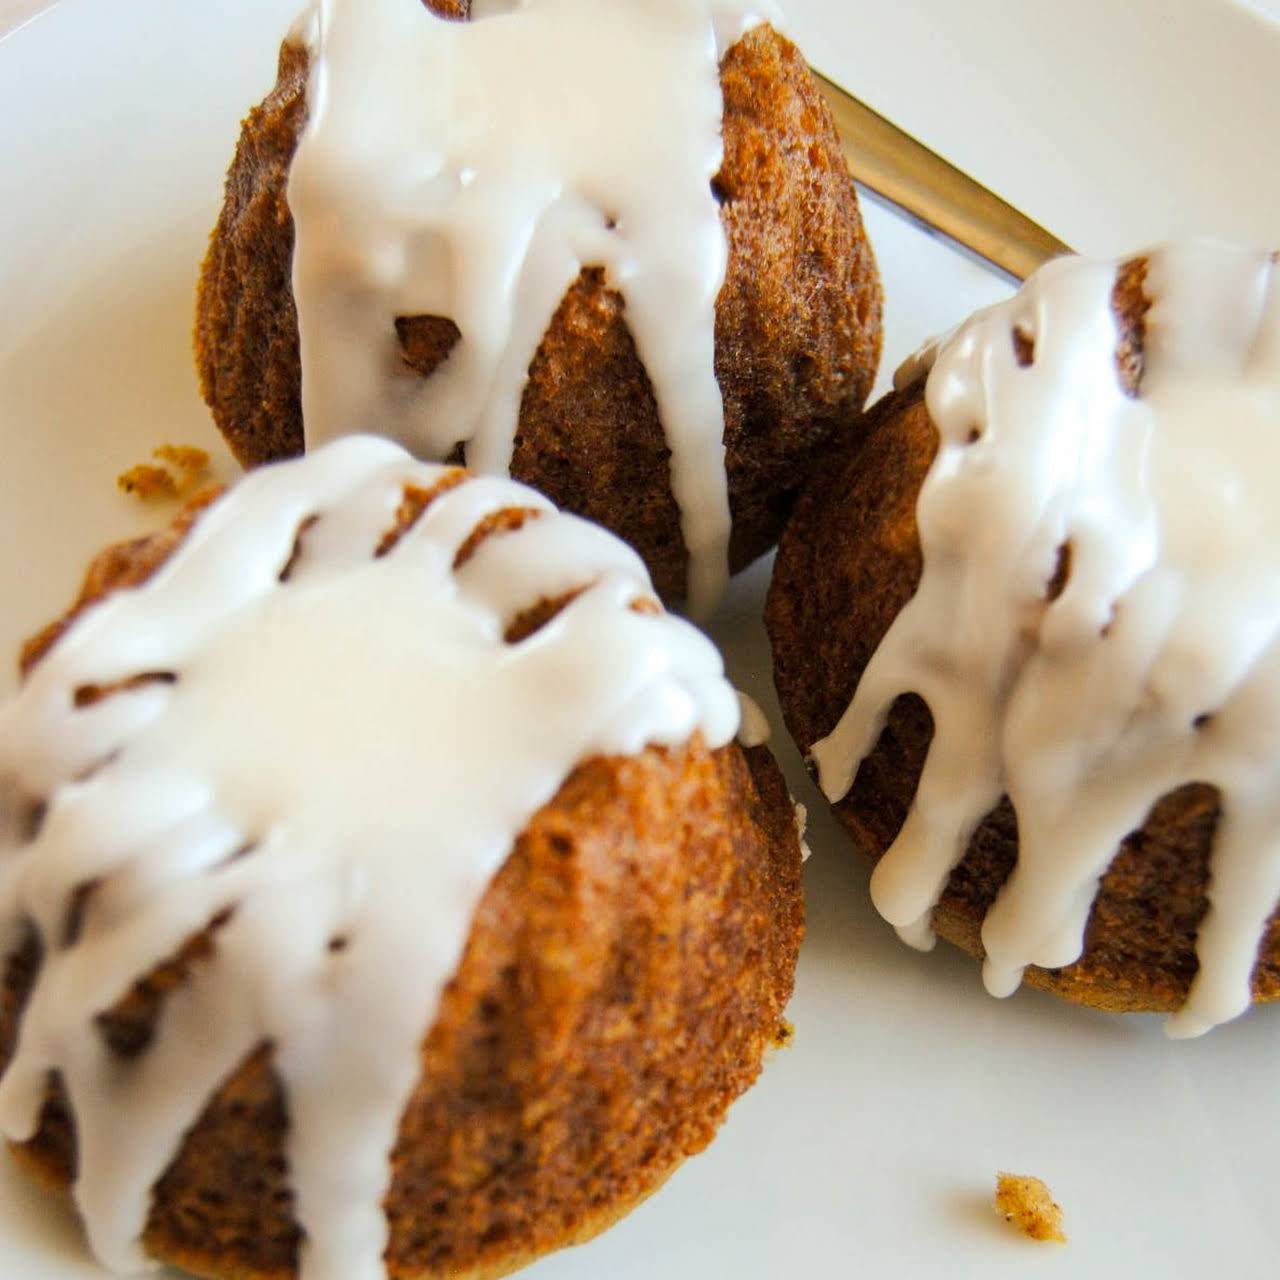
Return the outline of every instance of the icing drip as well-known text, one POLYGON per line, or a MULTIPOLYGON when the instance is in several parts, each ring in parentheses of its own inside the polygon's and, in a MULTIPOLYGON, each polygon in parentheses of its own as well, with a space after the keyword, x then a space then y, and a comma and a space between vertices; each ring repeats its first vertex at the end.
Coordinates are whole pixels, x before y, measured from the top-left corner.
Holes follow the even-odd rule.
POLYGON ((910 815, 872 877, 875 904, 909 941, 929 945, 931 913, 976 826, 1005 793, 1018 813, 1018 865, 984 921, 985 981, 995 995, 1011 993, 1029 963, 1055 968, 1077 960, 1098 883, 1124 837, 1143 823, 1156 799, 1189 782, 1216 786, 1223 808, 1212 858, 1208 913, 1197 936, 1199 971, 1184 1006, 1166 1025, 1173 1036, 1194 1036, 1246 1010, 1260 934, 1280 895, 1280 506, 1273 491, 1280 458, 1280 275, 1271 256, 1212 243, 1159 248, 1148 255, 1144 372, 1137 397, 1124 395, 1116 374, 1117 325, 1111 303, 1117 264, 1074 259, 1051 263, 1008 302, 979 313, 940 345, 925 391, 941 442, 916 510, 925 568, 917 593, 886 634, 835 731, 812 748, 825 793, 834 801, 846 794, 898 694, 917 691, 930 706, 936 730, 910 815), (1061 555, 1069 557, 1065 588, 1055 597, 1048 591, 1061 555))
POLYGON ((793 801, 796 830, 801 852, 802 863, 807 861, 812 856, 812 851, 807 841, 808 814, 805 806, 799 802, 793 801))
POLYGON ((385 554, 377 554, 408 484, 425 490, 457 472, 412 461, 391 442, 353 436, 292 463, 256 471, 204 515, 172 558, 141 588, 119 592, 88 611, 36 668, 0 717, 0 773, 11 819, 22 796, 47 803, 40 827, 10 819, 0 857, 0 938, 11 946, 24 925, 36 928, 45 956, 0 1093, 0 1131, 17 1142, 34 1134, 51 1069, 61 1073, 76 1121, 79 1172, 74 1192, 99 1259, 117 1270, 136 1268, 152 1188, 213 1092, 258 1047, 269 1042, 289 1100, 288 1158, 308 1280, 381 1277, 390 1152, 420 1068, 419 1048, 468 935, 474 909, 519 832, 581 760, 702 737, 717 748, 737 731, 740 708, 713 645, 682 620, 629 608, 650 593, 642 563, 618 540, 505 478, 469 479, 440 493, 385 554), (94 1018, 214 921, 214 952, 165 1003, 151 1047, 127 1067, 102 1042, 94 1018), (575 590, 581 593, 542 629, 514 644, 503 635, 522 610, 575 590), (512 507, 534 512, 519 530, 489 537, 463 558, 458 553, 484 516, 512 507), (78 706, 77 690, 165 674, 78 706), (66 924, 79 888, 94 884, 75 939, 66 924))
POLYGON ((749 748, 765 744, 771 736, 769 721, 763 710, 756 701, 744 692, 739 691, 740 715, 740 726, 737 738, 740 745, 749 748))
POLYGON ((728 249, 710 184, 722 161, 719 53, 771 6, 751 0, 542 0, 486 5, 484 20, 462 23, 439 20, 417 0, 320 0, 313 20, 309 119, 293 161, 288 195, 297 230, 292 278, 300 329, 304 423, 309 446, 371 425, 426 457, 445 458, 461 440, 469 467, 500 474, 509 469, 527 370, 562 299, 585 266, 602 266, 626 302, 626 320, 650 379, 670 450, 671 483, 689 556, 689 603, 694 614, 710 613, 725 587, 730 520, 723 443, 723 406, 714 368, 715 303, 724 278, 728 249), (405 369, 394 325, 397 316, 448 316, 462 334, 446 361, 426 380, 405 369))

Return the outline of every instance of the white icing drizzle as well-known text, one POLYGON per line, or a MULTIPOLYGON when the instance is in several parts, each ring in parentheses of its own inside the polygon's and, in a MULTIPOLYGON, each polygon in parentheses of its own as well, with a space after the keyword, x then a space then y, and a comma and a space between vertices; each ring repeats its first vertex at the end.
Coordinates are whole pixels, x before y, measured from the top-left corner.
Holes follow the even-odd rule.
POLYGON ((806 863, 811 856, 812 851, 807 841, 808 813, 806 807, 799 802, 793 800, 795 825, 801 853, 801 861, 806 863))
POLYGON ((1050 263, 1010 301, 978 313, 939 347, 925 397, 941 443, 916 509, 925 567, 918 591, 884 636, 835 732, 812 748, 824 790, 833 801, 846 794, 897 695, 914 690, 930 705, 936 732, 909 816, 872 878, 874 903, 909 941, 928 946, 932 911, 980 819, 1007 793, 1018 815, 1018 865, 984 921, 985 981, 995 995, 1011 993, 1028 963, 1056 968, 1077 960, 1097 886, 1125 835, 1141 825, 1156 800, 1184 783, 1216 786, 1223 806, 1212 858, 1208 913, 1197 936, 1199 970, 1184 1006, 1166 1025, 1172 1036, 1194 1036, 1246 1010, 1261 930, 1280 896, 1280 500, 1280 277, 1271 255, 1207 242, 1154 249, 1148 257, 1145 371, 1137 399, 1123 394, 1116 372, 1117 325, 1110 302, 1118 264, 1074 259, 1050 263), (1070 573, 1061 595, 1049 602, 1047 590, 1064 544, 1070 548, 1070 573), (1014 332, 1035 343, 1030 367, 1015 359, 1014 332))
POLYGON ((292 165, 288 194, 296 230, 292 280, 301 340, 303 413, 308 446, 360 429, 376 429, 428 458, 444 458, 463 441, 469 467, 501 474, 509 469, 527 370, 561 300, 584 266, 601 266, 626 300, 626 319, 648 374, 670 450, 671 484, 689 557, 689 606, 695 615, 709 614, 725 589, 730 518, 723 446, 724 414, 714 363, 715 304, 724 278, 728 249, 710 184, 722 161, 719 55, 746 28, 775 12, 767 0, 547 0, 487 4, 483 20, 462 23, 440 20, 417 0, 319 0, 307 30, 313 35, 308 121, 292 165), (462 335, 446 361, 426 380, 405 369, 394 326, 396 316, 448 316, 462 335))
POLYGON ((137 1268, 151 1189, 215 1090, 257 1046, 271 1043, 290 1111, 288 1155, 307 1280, 369 1280, 383 1274, 389 1158, 442 987, 459 962, 475 907, 523 826, 585 758, 702 738, 716 748, 736 733, 740 707, 713 645, 681 619, 630 609, 652 590, 639 558, 615 538, 505 478, 469 479, 440 494, 386 555, 374 556, 408 484, 430 489, 446 469, 414 462, 389 441, 351 436, 292 463, 256 471, 202 516, 176 554, 142 587, 117 593, 88 611, 37 667, 0 716, 0 778, 13 816, 19 795, 48 804, 35 837, 11 816, 0 855, 0 939, 10 952, 25 926, 36 928, 45 954, 12 1061, 0 1085, 0 1131, 17 1142, 34 1134, 51 1069, 61 1073, 76 1121, 79 1173, 74 1192, 98 1258, 118 1271, 137 1268), (165 1003, 152 1045, 127 1065, 111 1055, 94 1024, 143 976, 228 910, 210 958, 165 1003), (510 506, 538 511, 519 531, 491 536, 455 571, 455 556, 482 517, 510 506), (542 629, 512 645, 503 632, 523 609, 571 590, 582 592, 542 629), (77 708, 75 690, 162 671, 173 675, 77 708), (65 936, 76 889, 94 882, 78 939, 65 936), (286 582, 279 579, 301 525, 310 518, 286 582))
POLYGON ((737 737, 738 742, 743 746, 749 748, 766 744, 772 734, 767 716, 757 702, 743 691, 739 690, 738 695, 740 706, 740 726, 737 737))

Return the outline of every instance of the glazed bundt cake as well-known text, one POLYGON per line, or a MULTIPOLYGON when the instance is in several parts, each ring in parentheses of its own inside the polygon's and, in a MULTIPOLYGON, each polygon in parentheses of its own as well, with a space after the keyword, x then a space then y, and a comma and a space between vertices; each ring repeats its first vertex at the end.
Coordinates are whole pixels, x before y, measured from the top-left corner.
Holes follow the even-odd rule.
POLYGON ((865 447, 851 448, 806 491, 783 538, 767 608, 777 686, 788 725, 853 839, 876 860, 873 901, 909 942, 929 946, 934 930, 984 960, 988 989, 1007 995, 1022 979, 1101 1009, 1174 1011, 1170 1034, 1194 1035, 1280 994, 1280 624, 1276 460, 1280 429, 1280 278, 1273 255, 1211 243, 1158 248, 1121 264, 1069 258, 1047 266, 1013 300, 978 314, 903 370, 897 390, 873 410, 865 447))
POLYGON ((738 747, 739 702, 709 641, 658 606, 638 557, 617 540, 514 482, 416 462, 388 440, 351 436, 194 503, 166 533, 108 550, 91 566, 79 603, 26 647, 22 689, 0 715, 4 847, 0 862, 0 1127, 23 1165, 51 1187, 71 1189, 99 1259, 122 1271, 158 1258, 210 1277, 492 1277, 599 1231, 656 1188, 682 1159, 704 1147, 781 1032, 802 926, 799 847, 790 797, 765 747, 738 747))
POLYGON ((855 426, 879 362, 881 308, 878 276, 830 114, 799 52, 766 21, 773 6, 744 0, 532 0, 470 23, 466 0, 323 0, 282 45, 277 86, 245 122, 199 283, 195 343, 203 394, 237 458, 249 467, 357 429, 396 437, 417 455, 512 475, 619 534, 641 553, 663 598, 688 596, 695 612, 710 609, 726 577, 770 548, 814 459, 855 426))

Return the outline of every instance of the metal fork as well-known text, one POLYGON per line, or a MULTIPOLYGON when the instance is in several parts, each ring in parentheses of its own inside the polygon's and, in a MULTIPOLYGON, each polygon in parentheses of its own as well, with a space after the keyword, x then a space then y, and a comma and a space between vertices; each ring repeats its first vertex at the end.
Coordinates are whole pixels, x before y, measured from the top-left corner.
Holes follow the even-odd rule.
POLYGON ((844 151, 855 179, 869 190, 1014 280, 1023 280, 1047 260, 1074 252, 1069 246, 820 73, 813 72, 833 112, 844 151))

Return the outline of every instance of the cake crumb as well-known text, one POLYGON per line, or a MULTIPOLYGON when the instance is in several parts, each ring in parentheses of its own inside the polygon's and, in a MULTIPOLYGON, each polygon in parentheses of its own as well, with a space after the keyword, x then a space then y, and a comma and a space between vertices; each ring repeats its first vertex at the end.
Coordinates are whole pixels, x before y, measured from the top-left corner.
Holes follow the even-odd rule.
POLYGON ((206 476, 210 461, 208 452, 195 446, 163 444, 152 450, 152 458, 161 465, 142 463, 129 468, 118 476, 117 485, 124 492, 145 501, 152 501, 177 498, 187 494, 206 476))
POLYGON ((165 444, 153 449, 153 458, 169 464, 183 474, 195 478, 204 474, 209 467, 210 459, 208 451, 194 446, 165 444))
POLYGON ((776 1050, 788 1047, 792 1043, 795 1034, 793 1024, 784 1019, 779 1026, 775 1034, 773 1046, 776 1050))
POLYGON ((137 464, 120 474, 117 479, 118 487, 124 492, 145 501, 150 501, 176 497, 178 493, 177 481, 173 473, 164 468, 148 464, 137 464))
POLYGON ((1062 1208, 1054 1201, 1046 1184, 1037 1177, 998 1172, 994 1204, 997 1211, 1009 1222, 1015 1225, 1024 1235, 1033 1240, 1066 1243, 1067 1238, 1062 1229, 1062 1208))

